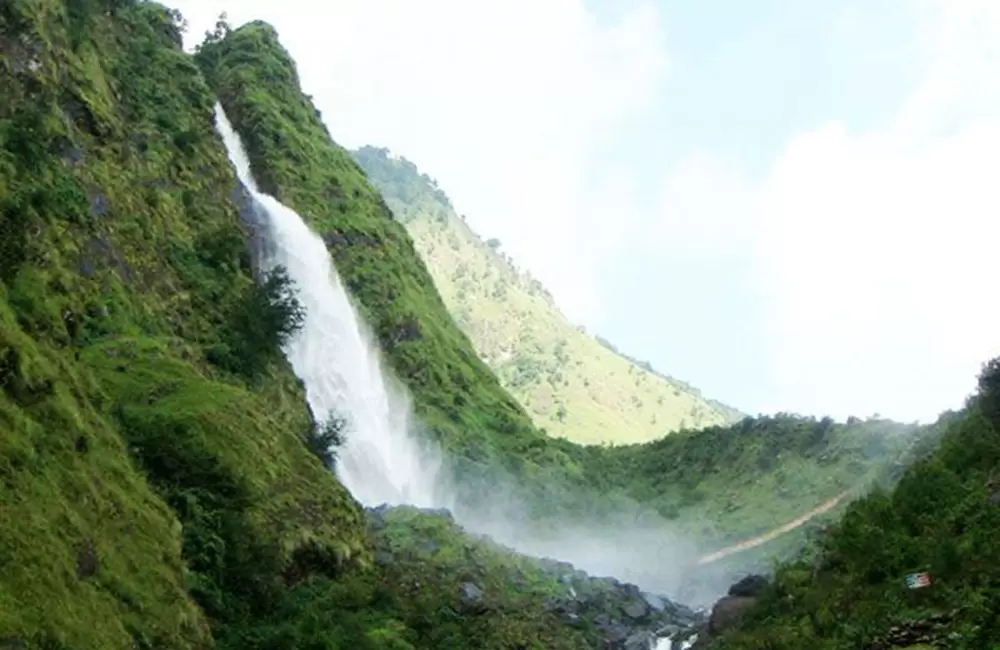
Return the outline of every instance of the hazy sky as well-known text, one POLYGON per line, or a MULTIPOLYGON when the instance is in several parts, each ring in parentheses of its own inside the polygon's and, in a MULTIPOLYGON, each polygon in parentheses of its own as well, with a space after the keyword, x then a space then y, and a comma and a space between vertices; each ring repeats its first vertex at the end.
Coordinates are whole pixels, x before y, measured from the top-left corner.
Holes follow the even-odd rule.
POLYGON ((1000 305, 993 280, 1000 219, 1000 3, 993 0, 516 0, 174 0, 190 21, 192 46, 225 8, 234 26, 257 17, 274 23, 335 138, 344 146, 385 145, 434 176, 482 237, 498 237, 516 260, 548 285, 566 314, 625 350, 743 410, 924 419, 963 402, 983 360, 1000 353, 1000 305))

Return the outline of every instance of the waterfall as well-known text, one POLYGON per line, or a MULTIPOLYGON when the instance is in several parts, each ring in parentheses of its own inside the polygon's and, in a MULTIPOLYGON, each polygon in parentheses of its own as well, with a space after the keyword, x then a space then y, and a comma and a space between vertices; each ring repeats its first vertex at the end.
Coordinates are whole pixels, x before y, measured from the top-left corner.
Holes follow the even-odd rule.
POLYGON ((294 283, 305 313, 304 325, 287 344, 284 351, 295 372, 305 385, 307 400, 318 423, 335 414, 346 421, 345 442, 339 452, 335 470, 343 483, 365 506, 410 504, 422 507, 451 507, 440 481, 440 456, 412 435, 412 411, 406 392, 385 373, 375 339, 355 310, 334 267, 325 244, 296 212, 257 188, 243 144, 219 104, 215 104, 216 127, 224 141, 231 162, 261 216, 264 237, 258 248, 258 267, 263 274, 283 266, 294 283))
MULTIPOLYGON (((469 530, 488 535, 524 553, 538 556, 557 555, 589 570, 618 569, 618 574, 629 573, 629 562, 620 565, 614 558, 629 554, 644 567, 649 561, 652 549, 665 548, 662 534, 642 535, 633 530, 624 538, 619 531, 609 531, 614 539, 597 538, 594 531, 567 530, 557 538, 546 541, 534 539, 511 521, 459 507, 443 479, 441 454, 414 437, 412 410, 406 391, 385 371, 375 339, 352 305, 323 241, 295 211, 258 189, 245 151, 219 103, 215 105, 216 125, 238 177, 253 201, 255 225, 264 231, 255 245, 258 271, 265 273, 283 266, 295 284, 305 312, 304 325, 287 344, 284 351, 295 372, 305 385, 307 400, 318 422, 334 414, 347 420, 346 440, 339 452, 335 472, 357 500, 370 507, 384 503, 456 510, 456 519, 469 530)), ((669 638, 650 643, 657 650, 671 647, 669 638)))

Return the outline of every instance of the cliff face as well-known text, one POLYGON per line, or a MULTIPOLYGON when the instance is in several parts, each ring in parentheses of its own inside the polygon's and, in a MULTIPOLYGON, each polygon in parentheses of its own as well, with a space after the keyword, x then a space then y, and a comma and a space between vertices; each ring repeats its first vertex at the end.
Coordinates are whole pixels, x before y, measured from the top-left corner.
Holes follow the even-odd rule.
POLYGON ((161 6, 146 3, 34 0, 3 3, 0 12, 0 334, 0 635, 35 647, 112 648, 141 647, 197 648, 212 645, 207 616, 234 617, 295 568, 307 554, 339 570, 371 561, 361 508, 300 440, 310 424, 300 389, 273 346, 241 328, 242 314, 263 297, 254 285, 240 225, 238 185, 213 126, 213 96, 190 57, 182 53, 176 23, 161 6), (257 557, 256 568, 237 574, 247 557, 257 557))

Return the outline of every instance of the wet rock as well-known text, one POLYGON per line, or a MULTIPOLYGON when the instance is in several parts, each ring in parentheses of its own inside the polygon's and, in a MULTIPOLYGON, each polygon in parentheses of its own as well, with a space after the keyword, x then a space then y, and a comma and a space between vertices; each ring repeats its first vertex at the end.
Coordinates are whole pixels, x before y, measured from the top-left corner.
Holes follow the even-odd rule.
POLYGON ((650 608, 655 612, 662 612, 666 610, 669 600, 651 593, 642 592, 642 597, 650 608))
POLYGON ((460 592, 460 599, 463 604, 468 605, 479 603, 482 600, 484 593, 480 587, 471 582, 466 582, 461 585, 460 592))
POLYGON ((709 634, 714 636, 724 631, 737 627, 745 615, 756 603, 757 599, 753 597, 735 596, 726 596, 719 600, 714 606, 709 620, 708 629, 709 634))
POLYGON ((109 198, 100 193, 98 193, 90 197, 90 213, 96 217, 102 217, 108 213, 108 199, 109 198))
POLYGON ((988 500, 993 505, 1000 505, 1000 475, 991 478, 987 485, 987 489, 989 493, 988 500))
POLYGON ((657 638, 654 634, 648 631, 640 631, 631 635, 625 640, 624 647, 625 650, 649 650, 653 645, 657 638))
POLYGON ((425 510, 425 512, 448 519, 450 521, 454 521, 454 518, 450 510, 446 508, 430 508, 425 510))
POLYGON ((73 165, 81 163, 84 159, 84 152, 79 148, 75 146, 67 140, 62 147, 62 155, 66 161, 73 165))
POLYGON ((333 248, 355 246, 377 246, 381 244, 378 239, 362 233, 343 233, 335 230, 327 233, 322 237, 327 246, 333 248))

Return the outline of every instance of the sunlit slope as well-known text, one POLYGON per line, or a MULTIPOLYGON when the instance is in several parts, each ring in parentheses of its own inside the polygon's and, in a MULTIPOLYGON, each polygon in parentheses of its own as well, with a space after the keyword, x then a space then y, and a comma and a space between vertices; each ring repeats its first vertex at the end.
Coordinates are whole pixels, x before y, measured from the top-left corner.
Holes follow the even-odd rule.
POLYGON ((534 422, 552 435, 586 443, 647 441, 682 428, 701 428, 730 422, 740 415, 732 409, 704 398, 695 388, 657 373, 648 366, 619 354, 607 342, 590 335, 570 323, 541 284, 525 272, 518 270, 496 240, 483 241, 455 212, 448 199, 435 183, 406 159, 392 157, 387 150, 367 147, 353 153, 398 219, 405 224, 451 314, 504 385, 528 411, 534 422))

